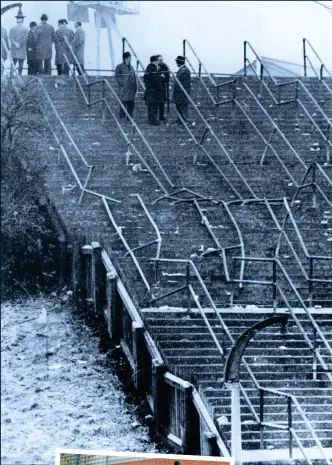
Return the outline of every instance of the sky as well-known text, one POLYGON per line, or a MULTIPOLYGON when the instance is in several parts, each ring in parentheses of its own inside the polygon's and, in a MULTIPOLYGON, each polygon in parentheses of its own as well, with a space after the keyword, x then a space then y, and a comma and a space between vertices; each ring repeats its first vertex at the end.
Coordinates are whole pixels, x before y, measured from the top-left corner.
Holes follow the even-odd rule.
MULTIPOLYGON (((165 62, 175 69, 175 57, 182 54, 182 39, 188 39, 209 72, 234 73, 243 67, 243 43, 245 39, 250 42, 259 55, 302 64, 302 37, 309 39, 328 68, 332 69, 332 0, 319 2, 331 8, 330 11, 313 1, 150 1, 140 1, 140 13, 136 15, 117 16, 117 26, 122 36, 126 37, 132 45, 137 55, 146 67, 149 62, 149 57, 154 54, 163 54, 165 62)), ((49 15, 49 23, 56 26, 57 20, 67 16, 67 1, 22 1, 25 25, 34 20, 38 22, 42 12, 49 15)), ((86 68, 96 68, 96 32, 92 10, 89 24, 83 24, 87 36, 86 47, 86 68)), ((111 66, 107 33, 103 29, 102 34, 101 67, 108 70, 111 66)), ((2 15, 2 25, 8 29, 15 24, 15 16, 17 9, 13 9, 2 15)), ((116 62, 121 61, 121 41, 114 32, 113 39, 116 62)), ((14 2, 3 1, 1 7, 14 2)), ((73 28, 73 22, 68 25, 73 28)))

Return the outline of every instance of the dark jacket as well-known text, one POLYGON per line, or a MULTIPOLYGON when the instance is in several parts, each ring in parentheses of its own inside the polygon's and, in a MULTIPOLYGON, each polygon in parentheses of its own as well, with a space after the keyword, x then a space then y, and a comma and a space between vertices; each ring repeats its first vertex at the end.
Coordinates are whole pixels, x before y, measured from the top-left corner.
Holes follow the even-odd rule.
MULTIPOLYGON (((84 65, 84 61, 85 39, 85 32, 82 28, 78 28, 73 36, 71 43, 71 45, 79 63, 79 64, 84 65)), ((71 62, 75 65, 74 60, 71 56, 71 62)))
POLYGON ((123 62, 116 67, 115 74, 116 80, 120 89, 119 97, 122 102, 127 101, 134 101, 137 90, 137 83, 135 71, 133 67, 123 62))
POLYGON ((36 59, 36 41, 34 32, 31 30, 29 30, 27 38, 27 45, 26 43, 27 49, 27 60, 28 62, 32 61, 36 59))
POLYGON ((146 88, 144 98, 147 104, 151 104, 155 103, 157 104, 161 103, 165 103, 166 97, 164 87, 164 83, 163 78, 160 71, 156 65, 151 62, 147 67, 144 76, 144 81, 146 88))
POLYGON ((56 49, 55 64, 58 65, 63 65, 67 63, 63 55, 65 54, 70 62, 72 57, 69 48, 65 41, 66 37, 70 44, 74 36, 74 32, 70 29, 65 26, 58 29, 55 34, 55 51, 56 49))
MULTIPOLYGON (((191 84, 191 79, 190 70, 184 65, 179 68, 179 69, 176 76, 178 81, 179 81, 188 94, 190 94, 191 84)), ((174 82, 173 98, 173 102, 177 104, 189 103, 188 102, 188 100, 185 94, 180 87, 177 81, 174 82)))
POLYGON ((161 63, 159 66, 159 70, 161 74, 163 83, 163 88, 165 95, 165 100, 169 98, 169 87, 170 73, 169 68, 165 63, 161 63))
POLYGON ((41 23, 43 24, 38 25, 35 32, 36 46, 36 59, 39 60, 52 59, 52 45, 55 40, 55 32, 54 27, 46 23, 41 23))

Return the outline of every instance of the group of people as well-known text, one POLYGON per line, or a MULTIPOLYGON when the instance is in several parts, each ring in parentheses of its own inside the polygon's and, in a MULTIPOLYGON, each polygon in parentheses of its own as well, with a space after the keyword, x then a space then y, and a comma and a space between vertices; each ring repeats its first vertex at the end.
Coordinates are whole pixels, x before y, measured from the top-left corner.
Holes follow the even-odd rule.
POLYGON ((70 69, 68 62, 74 65, 80 75, 84 70, 84 62, 85 32, 82 28, 81 22, 77 21, 75 24, 76 33, 67 27, 68 22, 65 18, 58 21, 58 28, 55 32, 54 26, 48 24, 48 15, 42 14, 39 25, 32 20, 29 31, 24 25, 24 17, 20 9, 16 17, 17 24, 10 29, 8 35, 5 29, 1 26, 1 57, 5 62, 8 57, 7 50, 10 51, 12 60, 15 66, 18 62, 18 74, 22 75, 24 61, 27 60, 29 75, 41 75, 39 74, 51 75, 52 71, 51 66, 53 42, 55 46, 55 63, 58 75, 69 75, 70 69), (80 66, 78 65, 70 51, 68 44, 69 43, 75 55, 80 66))
MULTIPOLYGON (((150 62, 146 69, 144 76, 145 92, 144 97, 148 110, 148 121, 150 125, 159 126, 161 121, 165 121, 165 104, 170 102, 169 90, 170 72, 169 67, 164 63, 162 55, 154 55, 150 57, 150 62)), ((115 74, 120 92, 119 96, 122 103, 130 116, 133 117, 134 106, 137 89, 137 83, 135 70, 131 64, 131 55, 128 51, 123 54, 123 62, 116 67, 115 74)), ((178 56, 175 61, 179 69, 174 80, 174 84, 172 100, 180 117, 176 122, 181 123, 188 120, 188 97, 191 87, 191 75, 190 71, 186 66, 186 61, 184 56, 178 56)), ((125 113, 122 107, 120 109, 120 118, 125 118, 125 113)))

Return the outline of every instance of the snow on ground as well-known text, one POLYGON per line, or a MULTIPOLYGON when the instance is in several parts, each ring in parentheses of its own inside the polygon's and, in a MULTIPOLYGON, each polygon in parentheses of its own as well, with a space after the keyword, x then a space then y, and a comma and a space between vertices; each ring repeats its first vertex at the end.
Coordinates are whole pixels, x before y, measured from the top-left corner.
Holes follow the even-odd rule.
POLYGON ((106 360, 107 356, 99 351, 99 340, 83 323, 75 321, 70 307, 60 305, 57 300, 40 298, 23 303, 3 303, 1 323, 2 376, 1 419, 2 439, 1 464, 54 463, 55 447, 94 449, 105 449, 121 451, 157 452, 156 447, 149 438, 148 429, 140 425, 133 413, 135 406, 127 403, 118 378, 114 375, 106 360))

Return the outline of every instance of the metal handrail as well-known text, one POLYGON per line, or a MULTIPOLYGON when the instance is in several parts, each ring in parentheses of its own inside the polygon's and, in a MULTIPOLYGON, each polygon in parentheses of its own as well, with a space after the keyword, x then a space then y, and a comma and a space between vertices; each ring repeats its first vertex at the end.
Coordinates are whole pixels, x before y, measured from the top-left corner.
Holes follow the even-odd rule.
MULTIPOLYGON (((277 390, 262 387, 257 380, 244 356, 241 361, 253 382, 257 390, 262 391, 282 397, 291 399, 295 407, 298 411, 303 420, 310 432, 323 457, 327 464, 331 465, 331 462, 325 453, 320 441, 307 418, 302 408, 294 395, 277 390)), ((158 263, 182 263, 190 266, 194 273, 204 293, 211 305, 225 333, 233 346, 235 341, 220 314, 198 270, 195 265, 191 260, 181 259, 152 259, 153 262, 158 263)), ((250 410, 258 424, 261 424, 260 420, 241 382, 240 384, 240 389, 250 410)), ((301 325, 298 321, 301 327, 301 331, 310 348, 311 343, 301 325)), ((280 429, 280 425, 272 423, 263 423, 262 426, 275 427, 280 429)), ((319 353, 317 354, 323 367, 326 371, 327 368, 319 353)), ((191 293, 196 303, 198 299, 194 292, 191 293)), ((265 260, 270 261, 276 259, 256 259, 264 261, 265 260)), ((285 300, 288 302, 286 297, 284 296, 285 300)), ((292 309, 292 315, 295 315, 292 309)), ((332 380, 332 376, 330 375, 331 380, 332 380)), ((248 260, 251 258, 245 258, 248 260)), ((283 266, 279 263, 281 267, 283 266)))
POLYGON ((156 257, 154 258, 158 259, 160 257, 160 253, 162 242, 162 240, 160 232, 158 227, 152 217, 141 197, 139 194, 134 194, 135 197, 137 197, 144 211, 155 231, 157 236, 157 239, 153 242, 157 242, 157 248, 156 257))
POLYGON ((308 60, 315 73, 316 73, 316 71, 312 65, 310 60, 307 55, 306 50, 306 43, 315 55, 316 57, 319 61, 321 66, 320 67, 320 75, 319 79, 322 80, 323 78, 323 72, 324 68, 330 78, 332 79, 332 75, 329 71, 316 51, 308 39, 304 38, 303 39, 303 49, 304 69, 304 75, 306 78, 307 74, 307 68, 306 61, 308 60))
MULTIPOLYGON (((165 171, 143 134, 124 106, 114 89, 106 79, 101 79, 90 83, 84 75, 86 85, 87 85, 89 90, 91 86, 101 83, 105 86, 107 86, 124 112, 127 118, 130 122, 132 126, 140 137, 144 144, 162 172, 167 181, 172 188, 174 185, 165 171)), ((106 107, 115 121, 126 141, 136 154, 164 192, 168 193, 166 188, 152 170, 144 158, 136 148, 131 140, 129 140, 119 121, 118 120, 115 115, 105 96, 105 90, 103 91, 104 95, 102 99, 100 99, 95 102, 90 102, 90 91, 89 93, 89 97, 87 97, 83 88, 80 84, 78 79, 76 77, 76 82, 78 82, 80 90, 82 94, 86 104, 90 106, 96 103, 104 102, 106 107)), ((68 62, 69 62, 68 58, 64 55, 68 62)), ((72 49, 70 53, 74 53, 72 49)))
MULTIPOLYGON (((256 194, 253 191, 251 187, 246 180, 225 147, 217 136, 208 122, 193 101, 191 97, 173 72, 169 71, 173 78, 192 106, 207 130, 209 131, 211 135, 217 143, 218 146, 240 178, 243 183, 253 197, 257 198, 256 194)), ((209 159, 213 157, 210 156, 209 159)))
POLYGON ((129 42, 125 37, 122 37, 122 48, 123 54, 125 51, 125 47, 127 43, 127 45, 133 55, 136 59, 136 75, 140 83, 140 84, 144 91, 145 90, 145 86, 144 82, 141 78, 139 74, 139 67, 141 68, 141 72, 144 72, 145 74, 145 68, 142 63, 138 58, 133 48, 129 42))

